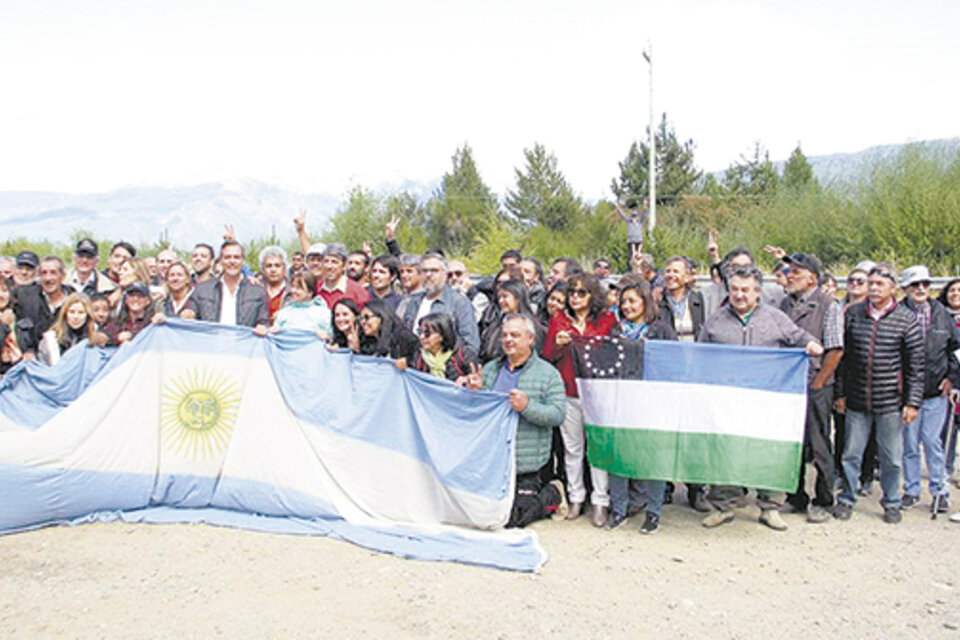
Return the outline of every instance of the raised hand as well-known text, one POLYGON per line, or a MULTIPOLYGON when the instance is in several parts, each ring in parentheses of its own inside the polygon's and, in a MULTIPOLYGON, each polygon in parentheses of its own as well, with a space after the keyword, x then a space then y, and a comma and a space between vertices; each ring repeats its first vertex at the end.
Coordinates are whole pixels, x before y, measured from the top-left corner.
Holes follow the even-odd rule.
POLYGON ((299 233, 304 230, 306 222, 306 217, 307 213, 305 209, 300 209, 297 216, 293 220, 296 229, 299 233))
POLYGON ((399 216, 393 215, 387 223, 385 227, 386 237, 387 241, 395 240, 396 235, 396 230, 398 227, 400 220, 399 216))
POLYGON ((234 228, 231 224, 224 224, 224 233, 223 237, 224 241, 236 241, 236 234, 234 228))

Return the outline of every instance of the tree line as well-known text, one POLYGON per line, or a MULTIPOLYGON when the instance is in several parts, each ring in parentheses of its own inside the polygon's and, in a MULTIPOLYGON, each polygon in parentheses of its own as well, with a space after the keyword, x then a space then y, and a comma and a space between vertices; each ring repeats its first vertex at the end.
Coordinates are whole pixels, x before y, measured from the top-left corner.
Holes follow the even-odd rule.
MULTIPOLYGON (((960 154, 936 155, 921 145, 907 145, 896 157, 867 166, 856 181, 821 186, 799 145, 779 172, 760 142, 719 175, 705 173, 696 165, 694 141, 680 139, 664 113, 656 130, 657 227, 647 239, 646 248, 658 261, 677 253, 705 262, 707 234, 716 233, 723 249, 742 244, 755 249, 770 244, 818 255, 827 268, 840 272, 863 259, 886 260, 900 266, 922 263, 941 274, 957 274, 960 258, 960 154)), ((360 185, 351 189, 334 215, 320 228, 310 229, 310 237, 343 242, 353 250, 369 241, 378 252, 386 221, 395 216, 402 220, 396 235, 405 252, 441 249, 446 255, 464 259, 474 272, 489 273, 497 269, 501 251, 515 247, 546 262, 563 254, 588 262, 604 256, 623 271, 628 267, 626 232, 615 207, 640 208, 648 191, 649 146, 645 140, 632 142, 611 183, 612 198, 589 203, 581 198, 562 173, 556 156, 539 143, 524 150, 524 166, 515 169, 515 185, 500 199, 483 180, 469 144, 457 148, 436 190, 425 201, 406 191, 382 195, 360 185)), ((41 253, 70 254, 72 247, 15 239, 0 243, 0 254, 9 255, 29 246, 41 253)), ((246 242, 250 259, 254 259, 259 248, 278 239, 261 238, 246 242)), ((280 243, 292 251, 298 247, 292 233, 280 243)))

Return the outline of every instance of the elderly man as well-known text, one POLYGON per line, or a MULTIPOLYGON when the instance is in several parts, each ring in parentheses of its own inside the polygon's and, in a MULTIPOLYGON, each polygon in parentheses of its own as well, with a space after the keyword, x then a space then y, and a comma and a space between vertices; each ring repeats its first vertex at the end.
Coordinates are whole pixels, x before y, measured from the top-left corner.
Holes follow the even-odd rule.
POLYGON ((84 238, 77 243, 73 258, 73 267, 67 275, 65 283, 79 293, 83 293, 89 297, 97 293, 106 293, 111 291, 117 286, 97 271, 99 261, 97 244, 91 238, 84 238))
POLYGON ((39 258, 35 252, 29 250, 25 250, 18 253, 16 257, 16 268, 13 276, 14 286, 21 287, 36 284, 37 280, 37 269, 39 265, 39 258))
POLYGON ((452 260, 448 262, 448 282, 452 288, 466 296, 473 306, 477 322, 479 323, 490 302, 488 296, 483 294, 477 286, 472 283, 470 271, 463 261, 456 260, 452 260))
POLYGON ((8 281, 12 280, 16 271, 16 262, 14 258, 8 256, 0 257, 0 277, 8 281))
POLYGON ((826 354, 821 358, 815 357, 810 361, 804 443, 797 491, 788 496, 786 507, 801 513, 806 512, 808 523, 823 523, 830 519, 834 502, 833 491, 835 468, 829 440, 833 392, 834 374, 843 354, 843 326, 839 305, 819 287, 821 264, 814 255, 796 253, 783 258, 788 267, 786 289, 787 295, 781 304, 781 309, 800 327, 820 341, 826 354), (805 488, 806 462, 812 460, 817 473, 814 498, 812 504, 805 488))
MULTIPOLYGON (((708 285, 703 291, 705 310, 705 315, 708 317, 725 304, 728 298, 728 291, 724 282, 732 270, 738 267, 755 266, 756 262, 751 251, 745 247, 739 246, 728 252, 716 266, 721 276, 721 282, 708 285)), ((765 283, 762 288, 762 302, 778 308, 784 296, 783 288, 774 283, 765 283)))
POLYGON ((275 244, 262 249, 259 255, 260 272, 262 276, 269 304, 269 322, 272 326, 277 313, 283 305, 286 294, 286 251, 275 244))
POLYGON ((237 241, 228 240, 222 244, 220 259, 223 271, 221 277, 205 280, 197 285, 192 297, 197 307, 197 316, 199 320, 223 324, 253 327, 256 334, 262 336, 267 334, 269 319, 269 303, 264 288, 251 282, 243 276, 242 269, 244 262, 244 249, 237 241))
POLYGON ((423 292, 410 296, 404 308, 402 317, 407 327, 416 332, 421 318, 431 313, 444 313, 451 317, 456 332, 462 344, 475 352, 479 352, 479 335, 473 307, 466 297, 449 286, 447 282, 447 265, 443 257, 435 253, 428 253, 421 258, 420 267, 423 274, 423 292))
POLYGON ((945 462, 941 433, 947 417, 948 400, 960 386, 960 368, 954 354, 960 346, 960 335, 949 313, 939 302, 930 297, 931 278, 926 265, 911 266, 903 272, 900 284, 906 295, 900 304, 916 317, 924 343, 925 357, 923 398, 917 419, 903 427, 903 460, 904 488, 901 503, 902 508, 908 508, 918 503, 921 489, 921 474, 920 445, 923 445, 928 473, 929 490, 934 499, 933 509, 944 514, 949 508, 949 493, 946 485, 945 462))
POLYGON ((325 248, 322 261, 323 279, 317 283, 317 293, 326 303, 331 311, 338 300, 345 298, 353 300, 361 308, 370 300, 369 295, 362 285, 347 276, 345 271, 346 267, 347 255, 346 247, 340 243, 330 243, 325 248))
MULTIPOLYGON (((728 273, 729 304, 722 307, 708 318, 701 329, 698 341, 703 342, 772 347, 805 347, 808 355, 817 356, 823 355, 823 348, 811 335, 792 322, 788 316, 776 308, 760 303, 763 275, 757 268, 752 266, 736 267, 728 273)), ((719 510, 707 516, 702 522, 705 527, 712 528, 731 521, 736 517, 733 510, 742 497, 745 490, 739 487, 713 486, 707 499, 719 510)), ((757 503, 761 510, 760 522, 774 530, 784 531, 787 527, 778 511, 784 500, 784 493, 757 489, 757 503)))
POLYGON ((905 306, 897 304, 895 295, 897 280, 893 266, 879 262, 869 271, 867 300, 847 308, 844 321, 844 354, 837 382, 837 410, 846 413, 846 441, 842 460, 844 479, 833 516, 842 520, 850 519, 856 500, 856 491, 863 454, 871 429, 875 428, 880 460, 880 478, 885 522, 895 524, 901 521, 900 475, 903 453, 902 425, 913 422, 917 418, 924 394, 924 340, 915 314, 905 306))
POLYGON ((556 514, 561 518, 566 514, 567 506, 562 482, 551 478, 550 460, 552 429, 562 423, 565 415, 566 400, 562 378, 554 367, 537 356, 533 349, 536 338, 536 329, 531 319, 519 314, 508 314, 503 321, 501 340, 504 356, 486 363, 481 372, 474 366, 470 375, 460 382, 473 389, 485 389, 509 394, 511 406, 519 415, 516 438, 516 494, 507 527, 523 527, 535 521, 556 514))

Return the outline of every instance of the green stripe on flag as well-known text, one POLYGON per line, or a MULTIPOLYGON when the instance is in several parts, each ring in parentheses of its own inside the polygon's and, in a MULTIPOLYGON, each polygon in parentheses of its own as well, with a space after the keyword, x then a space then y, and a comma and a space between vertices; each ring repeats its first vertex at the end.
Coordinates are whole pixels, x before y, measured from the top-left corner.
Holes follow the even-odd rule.
POLYGON ((797 488, 802 450, 802 442, 777 441, 730 435, 616 428, 586 425, 589 461, 592 465, 616 474, 632 478, 676 481, 712 485, 731 485, 770 490, 792 492, 797 488))

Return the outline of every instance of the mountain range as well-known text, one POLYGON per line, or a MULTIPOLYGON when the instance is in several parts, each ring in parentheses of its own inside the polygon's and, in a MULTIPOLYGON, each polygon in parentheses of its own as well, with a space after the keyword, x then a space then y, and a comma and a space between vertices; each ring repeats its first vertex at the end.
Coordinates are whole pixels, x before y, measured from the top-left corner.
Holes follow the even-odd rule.
MULTIPOLYGON (((129 187, 105 193, 77 194, 42 192, 0 192, 0 237, 66 241, 79 229, 90 231, 97 237, 122 238, 138 244, 165 238, 182 249, 198 241, 215 241, 223 235, 224 225, 233 224, 238 238, 289 237, 293 234, 292 219, 300 209, 308 209, 308 229, 319 229, 344 200, 341 195, 296 192, 254 180, 226 182, 177 187, 129 187)), ((903 145, 882 145, 858 152, 807 157, 821 185, 856 181, 866 166, 892 158, 903 149, 903 145)), ((432 184, 409 181, 399 185, 383 185, 377 192, 388 193, 405 190, 424 201, 433 192, 439 180, 432 184)), ((960 138, 920 142, 934 153, 953 154, 960 152, 960 138)), ((782 171, 783 161, 774 164, 782 171)))

